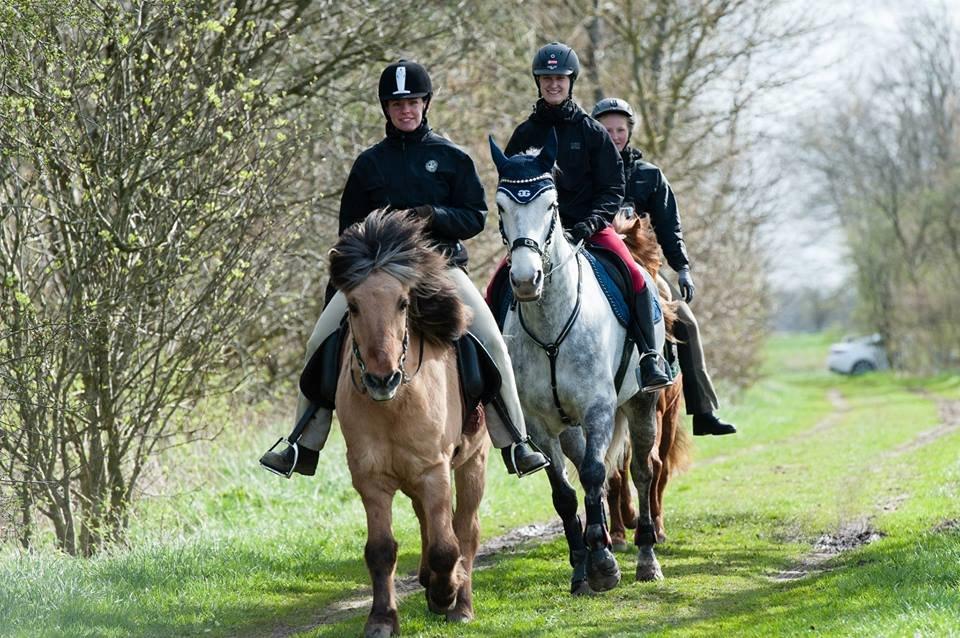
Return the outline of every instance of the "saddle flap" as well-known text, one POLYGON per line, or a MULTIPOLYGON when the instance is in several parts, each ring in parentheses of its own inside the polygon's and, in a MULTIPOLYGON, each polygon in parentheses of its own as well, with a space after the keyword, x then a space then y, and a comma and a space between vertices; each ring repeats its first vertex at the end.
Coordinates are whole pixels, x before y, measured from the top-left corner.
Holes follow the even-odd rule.
MULTIPOLYGON (((633 298, 632 276, 620 259, 615 253, 594 245, 589 245, 586 253, 597 278, 613 310, 621 324, 626 326, 629 321, 632 305, 629 301, 633 298)), ((654 324, 661 321, 663 315, 658 300, 658 295, 651 295, 654 324)), ((641 267, 641 271, 645 274, 648 286, 654 285, 651 279, 641 267)))
POLYGON ((333 410, 335 406, 335 398, 342 359, 342 344, 348 329, 345 321, 337 331, 325 339, 311 357, 300 375, 299 384, 300 390, 304 396, 312 402, 326 409, 333 410))
POLYGON ((467 332, 455 342, 459 374, 465 414, 469 415, 476 409, 477 405, 491 401, 499 392, 502 380, 499 370, 490 355, 476 337, 467 332))
POLYGON ((630 305, 627 300, 632 298, 633 294, 630 273, 626 271, 619 258, 614 254, 595 246, 590 246, 584 253, 608 302, 619 323, 625 327, 629 324, 630 316, 630 305))

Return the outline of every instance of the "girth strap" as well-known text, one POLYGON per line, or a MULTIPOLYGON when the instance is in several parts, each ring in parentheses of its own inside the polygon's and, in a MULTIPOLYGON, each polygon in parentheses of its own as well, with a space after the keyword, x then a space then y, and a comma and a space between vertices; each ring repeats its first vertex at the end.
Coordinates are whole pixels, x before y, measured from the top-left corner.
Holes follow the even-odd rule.
POLYGON ((561 407, 557 389, 556 364, 559 352, 559 348, 568 335, 578 316, 581 308, 583 275, 582 270, 582 262, 578 254, 576 260, 578 268, 577 296, 574 308, 557 338, 551 343, 546 343, 533 334, 524 321, 522 311, 522 304, 517 304, 517 312, 521 325, 528 336, 540 346, 547 354, 550 365, 550 381, 554 402, 563 423, 569 426, 575 423, 561 407))

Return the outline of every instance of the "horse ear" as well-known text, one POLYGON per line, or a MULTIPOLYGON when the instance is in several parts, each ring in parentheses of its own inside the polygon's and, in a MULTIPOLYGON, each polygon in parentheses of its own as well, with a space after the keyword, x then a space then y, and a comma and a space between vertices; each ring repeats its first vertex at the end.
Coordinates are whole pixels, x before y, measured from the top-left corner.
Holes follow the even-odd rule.
POLYGON ((546 172, 550 172, 553 170, 558 151, 558 140, 555 128, 551 127, 547 140, 538 157, 542 169, 546 172))
POLYGON ((492 135, 488 135, 488 139, 490 147, 492 159, 499 173, 508 161, 506 156, 496 143, 492 135))

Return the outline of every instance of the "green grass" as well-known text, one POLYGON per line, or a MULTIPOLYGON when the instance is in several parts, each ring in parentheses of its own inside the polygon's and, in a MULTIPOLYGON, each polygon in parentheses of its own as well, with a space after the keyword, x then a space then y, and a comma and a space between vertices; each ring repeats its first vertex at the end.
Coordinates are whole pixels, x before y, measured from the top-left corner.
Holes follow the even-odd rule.
MULTIPOLYGON (((831 375, 823 370, 829 335, 777 337, 771 341, 765 379, 722 412, 741 428, 737 436, 696 439, 694 467, 670 483, 666 497, 668 542, 656 548, 667 580, 659 583, 633 583, 634 556, 619 555, 625 581, 615 591, 589 598, 569 597, 565 543, 556 541, 499 557, 492 566, 475 572, 475 622, 451 627, 426 611, 421 593, 404 600, 400 608, 403 635, 444 636, 826 635, 851 636, 960 636, 960 526, 941 525, 960 516, 960 429, 925 446, 916 446, 917 436, 939 426, 937 399, 960 400, 960 377, 945 375, 931 379, 904 379, 890 372, 854 379, 831 375), (829 560, 824 569, 799 580, 779 581, 771 576, 798 563, 820 535, 863 517, 884 534, 883 539, 829 560)), ((284 481, 254 468, 255 458, 287 424, 261 405, 235 413, 211 406, 208 418, 242 423, 211 444, 176 450, 165 456, 150 491, 166 495, 143 499, 132 531, 131 546, 92 560, 70 559, 46 550, 23 556, 10 549, 0 560, 0 636, 264 635, 278 626, 308 626, 317 612, 333 601, 369 589, 362 553, 365 539, 363 512, 346 472, 342 439, 336 436, 322 456, 320 476, 284 481)), ((553 518, 546 479, 541 473, 520 481, 506 475, 493 457, 481 519, 485 538, 526 522, 553 518)), ((404 496, 395 502, 395 527, 400 546, 399 574, 409 573, 416 565, 419 543, 413 515, 404 496)), ((362 629, 364 613, 345 622, 305 633, 311 636, 358 635, 362 629)))

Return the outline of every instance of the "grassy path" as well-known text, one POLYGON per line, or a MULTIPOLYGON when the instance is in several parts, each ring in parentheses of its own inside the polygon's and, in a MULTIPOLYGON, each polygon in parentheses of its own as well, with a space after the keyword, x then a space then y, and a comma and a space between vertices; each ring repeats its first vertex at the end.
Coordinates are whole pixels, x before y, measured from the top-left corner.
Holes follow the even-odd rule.
MULTIPOLYGON (((656 548, 667 580, 660 583, 632 583, 633 555, 620 554, 625 580, 618 589, 600 596, 573 599, 566 593, 569 573, 562 539, 500 552, 475 577, 475 623, 452 627, 427 612, 419 591, 404 600, 399 611, 405 636, 712 636, 717 635, 960 636, 960 377, 903 381, 888 373, 850 380, 822 372, 826 342, 823 337, 790 337, 771 343, 769 376, 723 413, 742 427, 737 436, 696 440, 694 467, 669 485, 666 497, 668 542, 656 548)), ((363 560, 364 516, 342 461, 342 440, 334 440, 324 454, 320 479, 279 480, 253 468, 251 462, 278 428, 261 408, 239 413, 224 406, 200 417, 249 424, 228 430, 215 444, 168 454, 151 492, 177 496, 149 498, 139 512, 129 547, 91 561, 72 560, 46 551, 24 556, 8 548, 0 558, 0 636, 340 636, 360 634, 364 614, 323 615, 370 591, 363 560)), ((482 513, 483 537, 488 540, 522 524, 553 519, 546 479, 538 474, 518 482, 492 463, 482 513)), ((403 498, 394 505, 401 577, 415 569, 419 544, 413 515, 403 498)))
MULTIPOLYGON (((947 377, 905 387, 892 375, 850 380, 821 372, 822 340, 815 338, 773 344, 773 356, 781 368, 741 400, 737 409, 725 411, 743 427, 738 437, 698 441, 694 468, 667 488, 668 542, 657 548, 667 580, 659 584, 624 581, 616 591, 585 600, 565 594, 568 577, 563 540, 503 558, 494 568, 477 574, 475 586, 477 621, 466 628, 451 628, 425 611, 421 595, 411 596, 400 606, 404 634, 430 636, 627 636, 802 635, 939 636, 960 634, 960 440, 957 415, 959 380, 947 377)), ((309 636, 356 635, 361 631, 363 617, 304 633, 309 636)), ((625 577, 633 573, 633 555, 620 555, 625 577)))

